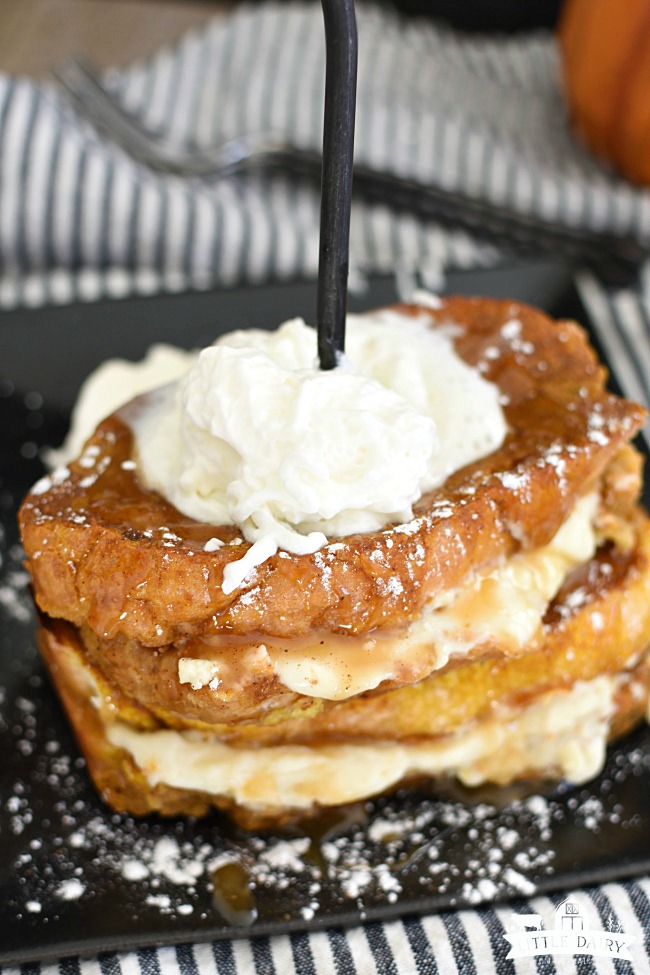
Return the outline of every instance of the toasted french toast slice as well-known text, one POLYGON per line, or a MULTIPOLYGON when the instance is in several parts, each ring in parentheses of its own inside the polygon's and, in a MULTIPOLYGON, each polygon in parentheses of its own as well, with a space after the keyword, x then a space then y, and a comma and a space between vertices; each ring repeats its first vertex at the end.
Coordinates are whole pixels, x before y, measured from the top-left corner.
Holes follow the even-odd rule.
POLYGON ((595 487, 623 447, 643 425, 645 410, 605 391, 605 370, 599 365, 583 331, 574 323, 554 322, 539 311, 507 301, 457 298, 443 300, 437 309, 407 306, 400 310, 429 317, 432 328, 451 329, 458 353, 499 386, 509 431, 501 449, 453 474, 444 485, 421 498, 408 525, 389 525, 382 531, 345 537, 311 555, 277 554, 255 569, 241 587, 226 595, 222 589, 224 567, 247 551, 234 526, 209 526, 185 517, 154 492, 143 488, 133 467, 133 435, 122 412, 102 422, 78 461, 35 486, 23 503, 19 519, 37 604, 47 614, 89 627, 103 640, 120 634, 151 647, 161 647, 189 633, 261 633, 283 638, 318 630, 359 633, 398 626, 418 615, 426 604, 463 583, 471 574, 517 550, 543 545, 553 536, 581 495, 595 487), (206 553, 205 542, 215 536, 225 545, 206 553))

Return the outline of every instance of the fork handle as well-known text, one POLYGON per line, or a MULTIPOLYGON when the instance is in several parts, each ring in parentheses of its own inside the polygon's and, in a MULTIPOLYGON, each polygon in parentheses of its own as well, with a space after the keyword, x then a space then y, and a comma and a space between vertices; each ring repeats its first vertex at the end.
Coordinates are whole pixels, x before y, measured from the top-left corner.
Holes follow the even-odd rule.
MULTIPOLYGON (((646 245, 631 237, 623 237, 545 220, 532 214, 526 214, 455 191, 450 191, 365 166, 354 164, 353 195, 374 203, 381 203, 394 209, 438 222, 449 228, 461 228, 477 238, 520 256, 536 256, 558 252, 567 259, 591 267, 605 283, 613 286, 631 285, 636 279, 642 263, 650 258, 650 242, 646 245)), ((320 161, 319 154, 301 150, 294 153, 269 155, 266 165, 271 169, 275 168, 313 177, 317 174, 320 161)))

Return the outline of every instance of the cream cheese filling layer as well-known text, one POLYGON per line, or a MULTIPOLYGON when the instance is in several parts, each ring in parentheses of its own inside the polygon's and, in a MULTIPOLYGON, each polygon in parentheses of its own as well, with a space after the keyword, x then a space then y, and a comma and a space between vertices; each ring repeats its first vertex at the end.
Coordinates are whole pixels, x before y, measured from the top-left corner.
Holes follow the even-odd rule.
POLYGON ((504 709, 492 719, 470 724, 450 737, 415 743, 390 742, 314 745, 287 745, 248 749, 234 748, 194 731, 161 730, 140 732, 119 721, 105 728, 110 744, 127 750, 152 787, 160 784, 227 797, 242 806, 258 810, 283 808, 306 809, 314 804, 333 805, 357 801, 383 792, 410 776, 454 775, 469 786, 489 781, 505 785, 521 774, 551 772, 579 785, 595 776, 603 766, 617 678, 602 676, 588 682, 578 682, 569 689, 555 690, 540 697, 527 707, 504 709))
MULTIPOLYGON (((321 641, 320 636, 275 643, 267 640, 255 648, 257 671, 276 675, 287 688, 299 694, 331 700, 342 700, 374 688, 386 681, 412 683, 445 666, 450 658, 466 656, 473 648, 485 644, 497 646, 507 653, 515 653, 524 649, 539 631, 548 602, 557 594, 569 571, 593 557, 597 543, 593 522, 598 502, 597 494, 589 494, 580 500, 554 537, 545 547, 517 554, 489 572, 476 577, 461 591, 455 591, 447 605, 429 608, 400 633, 354 637, 329 635, 321 641)), ((227 690, 233 679, 233 669, 226 654, 219 658, 219 637, 209 659, 181 657, 178 668, 179 681, 197 689, 207 686, 216 693, 227 690)))

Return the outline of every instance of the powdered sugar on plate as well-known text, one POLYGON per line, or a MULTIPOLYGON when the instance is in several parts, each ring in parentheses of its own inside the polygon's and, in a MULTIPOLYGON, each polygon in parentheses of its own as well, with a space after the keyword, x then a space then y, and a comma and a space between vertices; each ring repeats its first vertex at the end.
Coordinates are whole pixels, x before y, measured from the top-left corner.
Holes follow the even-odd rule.
POLYGON ((283 833, 246 834, 216 814, 205 820, 138 820, 109 812, 94 795, 69 735, 54 728, 50 688, 32 673, 22 695, 0 696, 3 738, 10 751, 9 776, 5 773, 0 828, 13 879, 4 894, 4 912, 16 921, 36 915, 57 922, 73 906, 78 911, 105 901, 119 903, 136 923, 158 913, 181 923, 188 917, 221 927, 225 923, 215 905, 215 887, 223 865, 235 865, 255 905, 256 916, 261 922, 280 915, 307 924, 332 915, 370 917, 385 908, 413 904, 414 895, 449 905, 472 905, 516 895, 528 896, 552 882, 558 863, 558 843, 568 826, 589 846, 603 828, 625 831, 634 826, 616 798, 615 784, 649 773, 650 757, 640 748, 615 752, 597 791, 589 788, 547 796, 516 797, 501 810, 490 800, 469 805, 457 798, 436 798, 408 791, 336 813, 283 833))
POLYGON ((29 924, 36 916, 54 931, 72 917, 88 919, 112 911, 116 930, 145 932, 162 915, 181 932, 184 924, 203 925, 212 932, 233 932, 233 918, 220 914, 219 888, 225 864, 250 899, 246 923, 307 925, 380 916, 387 912, 479 903, 529 894, 540 888, 559 884, 566 865, 567 835, 588 851, 600 843, 600 833, 628 838, 640 825, 616 796, 650 777, 650 757, 640 746, 616 749, 599 784, 550 796, 515 796, 504 806, 504 792, 435 796, 409 791, 327 815, 310 824, 280 833, 246 834, 217 814, 202 820, 139 820, 107 810, 96 795, 42 667, 34 643, 34 615, 21 564, 22 552, 15 543, 5 550, 0 582, 0 592, 11 591, 11 598, 0 602, 3 623, 0 650, 0 746, 5 760, 0 770, 0 848, 9 868, 0 903, 0 925, 29 924))
MULTIPOLYGON (((504 794, 434 796, 407 790, 281 834, 245 834, 216 814, 204 820, 140 820, 110 812, 94 792, 70 731, 42 669, 34 642, 34 615, 15 530, 15 511, 22 485, 0 490, 0 515, 4 528, 0 537, 0 852, 5 869, 0 887, 0 929, 7 934, 0 957, 43 958, 62 944, 98 951, 112 938, 112 944, 145 945, 166 937, 179 941, 183 935, 214 937, 235 934, 234 921, 221 914, 219 895, 225 868, 250 898, 251 907, 240 912, 243 933, 345 923, 409 912, 479 904, 580 882, 581 872, 611 863, 613 874, 626 857, 632 873, 635 853, 648 832, 647 797, 650 779, 647 730, 613 750, 604 775, 588 787, 548 795, 514 796, 504 805, 504 794)), ((413 534, 416 521, 395 530, 413 534)))

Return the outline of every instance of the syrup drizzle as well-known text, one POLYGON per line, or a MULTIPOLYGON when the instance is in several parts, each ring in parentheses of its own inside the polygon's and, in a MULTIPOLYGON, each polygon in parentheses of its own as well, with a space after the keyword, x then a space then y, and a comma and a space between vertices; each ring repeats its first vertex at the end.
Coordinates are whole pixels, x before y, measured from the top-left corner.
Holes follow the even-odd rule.
POLYGON ((212 903, 227 924, 233 927, 250 927, 256 919, 258 914, 251 876, 249 872, 244 865, 237 861, 230 861, 216 868, 212 873, 210 879, 213 886, 212 903))
POLYGON ((332 870, 323 854, 323 845, 333 840, 354 827, 367 827, 369 819, 368 812, 364 803, 360 802, 337 808, 327 808, 322 810, 315 816, 301 821, 297 829, 297 835, 309 836, 310 844, 305 854, 305 859, 314 864, 320 871, 323 876, 328 876, 332 870))

